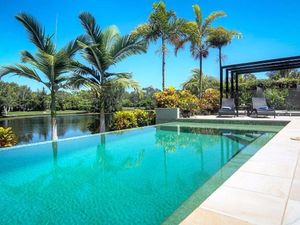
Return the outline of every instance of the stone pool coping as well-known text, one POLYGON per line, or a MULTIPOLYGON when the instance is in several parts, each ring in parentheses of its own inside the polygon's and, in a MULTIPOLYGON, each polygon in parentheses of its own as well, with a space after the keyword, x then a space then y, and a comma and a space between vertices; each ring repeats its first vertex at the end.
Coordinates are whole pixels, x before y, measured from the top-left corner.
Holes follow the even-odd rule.
MULTIPOLYGON (((223 184, 186 218, 180 223, 183 225, 242 225, 248 224, 263 225, 287 225, 300 223, 300 142, 289 139, 300 135, 300 117, 281 117, 283 118, 269 119, 265 121, 289 121, 289 123, 239 169, 223 184)), ((254 119, 240 118, 237 120, 248 121, 263 121, 260 119, 254 119)), ((197 119, 213 119, 212 117, 201 117, 192 119, 195 123, 197 119)), ((224 119, 228 121, 233 119, 224 119)), ((215 119, 219 122, 220 119, 215 119)))

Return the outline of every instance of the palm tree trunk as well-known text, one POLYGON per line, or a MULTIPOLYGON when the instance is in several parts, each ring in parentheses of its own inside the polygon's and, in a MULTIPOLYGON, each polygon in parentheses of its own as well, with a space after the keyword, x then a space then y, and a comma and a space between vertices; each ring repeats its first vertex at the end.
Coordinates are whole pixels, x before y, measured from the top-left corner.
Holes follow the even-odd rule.
POLYGON ((203 59, 201 54, 200 56, 199 61, 199 70, 200 74, 199 75, 199 97, 203 96, 202 95, 202 82, 203 78, 202 74, 203 76, 202 67, 202 63, 203 59))
MULTIPOLYGON (((223 75, 222 73, 222 77, 220 81, 220 107, 221 107, 223 95, 223 75)), ((217 48, 219 49, 219 67, 220 73, 221 75, 222 67, 222 52, 221 47, 217 48)))
POLYGON ((105 115, 104 98, 102 94, 101 93, 100 100, 100 113, 99 117, 100 115, 99 120, 100 118, 99 125, 99 132, 101 133, 105 132, 106 128, 105 115))
POLYGON ((8 112, 6 105, 5 107, 4 105, 3 110, 3 116, 7 116, 8 112))
POLYGON ((99 128, 100 132, 101 133, 105 132, 106 128, 105 130, 106 125, 105 120, 105 116, 104 109, 101 109, 100 114, 100 130, 99 128))
POLYGON ((57 141, 58 137, 57 134, 57 129, 56 112, 56 95, 55 91, 51 90, 51 119, 52 135, 52 141, 57 141))
POLYGON ((219 64, 220 72, 222 69, 222 49, 223 48, 219 47, 219 64))
POLYGON ((166 38, 162 37, 162 90, 166 89, 165 88, 165 63, 166 65, 165 61, 166 49, 165 39, 166 38))

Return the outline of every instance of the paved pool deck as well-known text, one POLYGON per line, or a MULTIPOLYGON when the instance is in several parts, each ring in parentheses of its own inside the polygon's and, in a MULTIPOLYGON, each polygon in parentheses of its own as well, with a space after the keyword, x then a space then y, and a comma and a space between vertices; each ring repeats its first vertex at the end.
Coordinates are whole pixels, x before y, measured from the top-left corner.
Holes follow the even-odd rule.
MULTIPOLYGON (((300 136, 300 117, 255 118, 241 117, 237 118, 225 118, 225 120, 234 120, 251 121, 255 120, 264 121, 288 121, 290 122, 238 170, 185 219, 180 223, 183 225, 263 225, 300 225, 300 141, 291 140, 291 138, 300 136)), ((198 116, 191 119, 193 120, 220 119, 224 120, 224 118, 216 118, 216 116, 198 116)))

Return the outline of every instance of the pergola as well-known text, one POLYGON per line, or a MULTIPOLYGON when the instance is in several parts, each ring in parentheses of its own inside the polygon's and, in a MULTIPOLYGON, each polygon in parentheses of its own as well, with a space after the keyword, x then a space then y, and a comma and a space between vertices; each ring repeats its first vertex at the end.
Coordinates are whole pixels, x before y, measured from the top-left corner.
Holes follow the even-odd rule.
POLYGON ((222 66, 220 69, 220 106, 224 95, 223 85, 224 79, 224 73, 225 75, 225 94, 226 98, 230 97, 235 99, 237 107, 239 104, 238 100, 239 98, 239 93, 238 76, 242 74, 273 71, 287 69, 293 69, 300 68, 300 56, 293 56, 295 57, 279 58, 275 59, 267 60, 252 62, 237 64, 222 66), (229 77, 230 79, 230 91, 229 88, 229 77))

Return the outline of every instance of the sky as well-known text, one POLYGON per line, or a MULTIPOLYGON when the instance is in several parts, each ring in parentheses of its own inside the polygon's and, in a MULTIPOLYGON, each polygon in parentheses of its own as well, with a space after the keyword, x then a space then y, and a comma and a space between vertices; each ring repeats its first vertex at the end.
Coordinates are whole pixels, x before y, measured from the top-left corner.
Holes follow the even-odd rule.
MULTIPOLYGON (((179 17, 189 20, 194 20, 192 5, 199 4, 205 17, 213 11, 222 10, 227 13, 227 17, 218 20, 212 25, 220 26, 241 32, 244 37, 240 40, 233 40, 231 44, 224 48, 224 64, 231 64, 282 57, 300 55, 300 28, 299 17, 300 0, 294 0, 177 0, 165 0, 168 9, 174 10, 179 17)), ((33 0, 0 0, 0 25, 1 29, 0 44, 0 66, 16 63, 20 63, 20 50, 36 51, 35 47, 28 41, 27 34, 22 26, 15 18, 18 13, 25 12, 34 16, 46 28, 46 32, 50 34, 56 33, 56 42, 58 47, 62 47, 77 36, 83 33, 78 17, 80 12, 87 11, 93 14, 101 28, 104 29, 111 25, 117 25, 122 34, 127 34, 139 24, 147 21, 148 16, 152 9, 153 0, 33 0)), ((155 52, 160 47, 159 43, 152 43, 145 54, 130 57, 110 69, 116 72, 131 72, 134 79, 138 81, 142 87, 153 86, 161 89, 161 56, 155 52)), ((200 64, 190 56, 188 44, 175 58, 174 49, 170 45, 166 61, 166 86, 173 86, 177 88, 191 76, 191 70, 200 64)), ((209 56, 204 62, 203 68, 205 74, 218 77, 219 71, 216 49, 210 49, 209 56)), ((41 89, 42 85, 28 79, 15 76, 7 76, 1 80, 27 85, 33 90, 41 89)))

